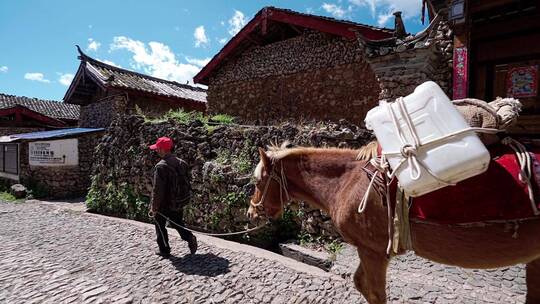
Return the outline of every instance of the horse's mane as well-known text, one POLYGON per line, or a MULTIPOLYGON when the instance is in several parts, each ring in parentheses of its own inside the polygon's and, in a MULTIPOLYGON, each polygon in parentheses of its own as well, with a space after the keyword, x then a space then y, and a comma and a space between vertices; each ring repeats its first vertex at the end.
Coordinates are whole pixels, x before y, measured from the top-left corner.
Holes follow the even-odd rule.
POLYGON ((378 142, 376 141, 372 141, 367 144, 361 147, 358 151, 357 160, 369 160, 378 156, 378 142))
MULTIPOLYGON (((282 159, 289 156, 308 153, 312 152, 313 153, 320 152, 322 148, 304 147, 299 147, 289 148, 291 144, 289 141, 285 141, 280 145, 274 143, 268 146, 267 156, 274 161, 282 159)), ((377 150, 378 144, 375 140, 356 150, 352 149, 336 148, 323 148, 324 151, 330 152, 334 152, 353 151, 357 153, 357 160, 368 160, 377 156, 377 150)))

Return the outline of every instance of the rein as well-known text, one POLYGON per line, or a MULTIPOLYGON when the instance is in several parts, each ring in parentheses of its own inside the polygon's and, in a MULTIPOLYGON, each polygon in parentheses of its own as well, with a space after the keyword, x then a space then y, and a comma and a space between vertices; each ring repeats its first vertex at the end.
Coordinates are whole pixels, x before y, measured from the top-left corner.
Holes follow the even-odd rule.
POLYGON ((281 213, 283 217, 283 214, 285 203, 290 201, 290 197, 289 192, 287 188, 287 182, 284 171, 283 163, 280 161, 280 171, 279 175, 275 170, 276 166, 272 166, 271 172, 265 184, 261 198, 259 202, 255 203, 250 199, 250 205, 255 208, 260 207, 264 203, 270 183, 273 180, 277 182, 280 188, 281 213), (285 194, 286 202, 284 199, 284 194, 285 194))

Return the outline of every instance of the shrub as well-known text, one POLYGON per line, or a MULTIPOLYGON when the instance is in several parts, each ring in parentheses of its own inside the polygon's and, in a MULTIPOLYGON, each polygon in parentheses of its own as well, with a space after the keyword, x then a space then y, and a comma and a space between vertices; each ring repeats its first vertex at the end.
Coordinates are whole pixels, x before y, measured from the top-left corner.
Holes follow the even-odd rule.
POLYGON ((133 188, 126 183, 122 183, 118 184, 113 182, 109 182, 103 187, 98 187, 98 183, 94 177, 92 180, 92 185, 88 193, 86 200, 87 206, 90 211, 116 216, 143 221, 149 222, 152 220, 147 216, 148 212, 149 198, 147 197, 136 194, 133 188))
POLYGON ((8 192, 3 191, 1 192, 0 193, 0 202, 13 202, 17 200, 13 195, 8 192))

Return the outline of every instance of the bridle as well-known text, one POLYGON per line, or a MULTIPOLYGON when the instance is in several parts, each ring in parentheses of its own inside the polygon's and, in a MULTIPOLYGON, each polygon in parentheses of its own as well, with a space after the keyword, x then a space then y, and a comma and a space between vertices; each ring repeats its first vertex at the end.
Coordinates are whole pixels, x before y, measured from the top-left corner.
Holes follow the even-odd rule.
POLYGON ((277 182, 280 188, 281 213, 283 215, 284 208, 285 204, 291 200, 290 197, 289 192, 287 188, 287 182, 282 161, 279 161, 280 173, 276 172, 276 163, 272 162, 272 169, 263 189, 262 195, 260 200, 256 203, 250 200, 250 205, 255 208, 260 207, 265 201, 269 186, 271 181, 273 180, 277 182))

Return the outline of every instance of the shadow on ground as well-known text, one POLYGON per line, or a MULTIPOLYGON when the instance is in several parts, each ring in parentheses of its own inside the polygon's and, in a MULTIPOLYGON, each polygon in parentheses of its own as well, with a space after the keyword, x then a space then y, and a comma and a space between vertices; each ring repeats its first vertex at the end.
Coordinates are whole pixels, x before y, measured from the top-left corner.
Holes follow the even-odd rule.
POLYGON ((174 267, 180 272, 190 275, 196 275, 213 277, 230 272, 229 271, 229 260, 215 255, 210 253, 200 254, 189 255, 178 257, 172 255, 169 259, 174 267))

